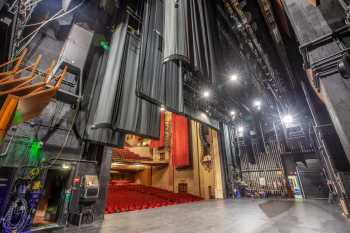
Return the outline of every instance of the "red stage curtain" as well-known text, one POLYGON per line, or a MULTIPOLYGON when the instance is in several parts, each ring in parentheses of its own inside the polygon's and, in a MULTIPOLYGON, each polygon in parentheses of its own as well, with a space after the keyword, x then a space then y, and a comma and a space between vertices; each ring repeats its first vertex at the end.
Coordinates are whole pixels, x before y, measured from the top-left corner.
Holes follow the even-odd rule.
POLYGON ((163 112, 161 112, 160 123, 160 139, 158 140, 151 140, 150 144, 150 148, 160 148, 164 147, 164 121, 165 113, 163 112))
POLYGON ((173 163, 175 167, 182 167, 189 166, 190 164, 189 138, 189 129, 188 120, 186 117, 172 113, 172 145, 171 150, 173 159, 173 163))

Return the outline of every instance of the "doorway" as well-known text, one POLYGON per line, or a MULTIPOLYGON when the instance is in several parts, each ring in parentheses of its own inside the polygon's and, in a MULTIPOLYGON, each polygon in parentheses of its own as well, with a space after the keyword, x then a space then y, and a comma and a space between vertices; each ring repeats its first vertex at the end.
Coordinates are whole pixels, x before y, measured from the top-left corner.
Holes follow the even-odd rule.
POLYGON ((44 227, 48 227, 51 225, 55 224, 59 221, 60 215, 64 200, 65 191, 68 184, 70 174, 70 170, 58 169, 49 169, 47 173, 42 195, 38 204, 36 212, 33 219, 33 223, 32 228, 44 227))

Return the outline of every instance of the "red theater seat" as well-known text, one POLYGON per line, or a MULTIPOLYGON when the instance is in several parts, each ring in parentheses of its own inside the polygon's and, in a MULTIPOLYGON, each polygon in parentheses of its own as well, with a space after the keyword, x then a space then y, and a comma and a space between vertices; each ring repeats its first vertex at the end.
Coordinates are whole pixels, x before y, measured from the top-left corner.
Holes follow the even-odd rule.
POLYGON ((203 200, 199 197, 188 194, 179 194, 156 188, 141 185, 131 184, 121 181, 111 181, 108 187, 108 193, 105 212, 107 214, 119 212, 133 211, 143 209, 154 208, 158 207, 203 200))

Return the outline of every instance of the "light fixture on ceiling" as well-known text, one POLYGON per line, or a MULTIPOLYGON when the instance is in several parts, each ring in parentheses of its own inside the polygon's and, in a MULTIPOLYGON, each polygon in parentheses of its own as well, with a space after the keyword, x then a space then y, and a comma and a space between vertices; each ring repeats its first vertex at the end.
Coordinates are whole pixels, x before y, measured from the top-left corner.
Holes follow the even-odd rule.
POLYGON ((121 166, 126 164, 119 162, 112 162, 112 164, 110 165, 115 166, 121 166))
POLYGON ((254 106, 256 107, 260 107, 261 105, 261 101, 259 100, 255 100, 253 103, 254 106))
POLYGON ((258 110, 261 110, 262 103, 261 100, 258 99, 253 102, 253 106, 258 110))
POLYGON ((291 114, 287 114, 283 116, 282 117, 281 119, 283 123, 287 125, 288 124, 290 124, 294 122, 294 118, 291 114))
POLYGON ((243 126, 239 126, 238 128, 238 132, 241 133, 245 132, 244 131, 244 127, 243 126))
POLYGON ((236 112, 235 111, 231 111, 230 114, 231 116, 235 116, 236 114, 236 112))
POLYGON ((63 171, 64 170, 68 170, 72 168, 71 167, 69 164, 63 163, 62 166, 63 171))
POLYGON ((205 90, 204 92, 203 90, 202 96, 205 98, 209 98, 210 96, 211 95, 209 90, 205 90))
POLYGON ((163 105, 161 105, 160 110, 161 112, 165 112, 166 110, 165 106, 163 105))
POLYGON ((230 77, 230 81, 234 81, 234 82, 238 80, 238 78, 237 74, 232 74, 230 77))

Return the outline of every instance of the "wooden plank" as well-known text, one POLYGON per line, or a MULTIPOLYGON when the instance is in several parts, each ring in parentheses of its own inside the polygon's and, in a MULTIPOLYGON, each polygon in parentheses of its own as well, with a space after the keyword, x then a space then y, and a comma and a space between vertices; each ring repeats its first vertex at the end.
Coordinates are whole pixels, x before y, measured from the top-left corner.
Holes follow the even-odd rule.
POLYGON ((18 102, 18 98, 15 96, 9 96, 9 98, 6 98, 6 100, 3 106, 1 107, 0 112, 0 144, 4 138, 15 113, 17 106, 18 102))
POLYGON ((8 75, 12 75, 18 71, 24 59, 24 58, 28 51, 28 49, 24 49, 21 54, 21 55, 14 59, 0 65, 0 69, 9 66, 14 66, 8 71, 0 73, 0 81, 1 83, 2 79, 7 77, 8 75))

